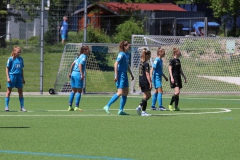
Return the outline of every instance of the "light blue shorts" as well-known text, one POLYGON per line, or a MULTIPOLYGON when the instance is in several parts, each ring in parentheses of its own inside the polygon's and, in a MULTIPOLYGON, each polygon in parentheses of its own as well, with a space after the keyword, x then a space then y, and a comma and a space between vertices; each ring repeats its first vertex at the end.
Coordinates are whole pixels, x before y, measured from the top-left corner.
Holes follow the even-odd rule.
POLYGON ((118 89, 128 88, 129 86, 128 77, 126 72, 118 72, 118 79, 116 83, 117 90, 118 89))
POLYGON ((61 35, 62 40, 66 40, 66 35, 61 35))
POLYGON ((161 78, 158 76, 154 77, 153 76, 152 82, 155 89, 163 87, 162 86, 162 78, 161 78))
POLYGON ((74 88, 78 88, 76 89, 83 88, 83 82, 80 77, 80 72, 73 72, 71 76, 71 87, 74 88))
POLYGON ((10 74, 9 76, 11 83, 8 83, 7 81, 7 87, 10 88, 15 88, 13 87, 18 88, 23 88, 22 75, 23 74, 10 74))

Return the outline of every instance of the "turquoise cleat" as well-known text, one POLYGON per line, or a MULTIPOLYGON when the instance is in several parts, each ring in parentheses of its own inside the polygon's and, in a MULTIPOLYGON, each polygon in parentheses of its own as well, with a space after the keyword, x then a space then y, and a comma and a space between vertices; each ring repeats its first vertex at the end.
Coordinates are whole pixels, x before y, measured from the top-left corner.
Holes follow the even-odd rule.
POLYGON ((118 113, 118 115, 130 115, 128 114, 127 113, 120 110, 118 113))
POLYGON ((110 106, 106 106, 102 108, 107 112, 105 113, 110 114, 109 107, 110 106))

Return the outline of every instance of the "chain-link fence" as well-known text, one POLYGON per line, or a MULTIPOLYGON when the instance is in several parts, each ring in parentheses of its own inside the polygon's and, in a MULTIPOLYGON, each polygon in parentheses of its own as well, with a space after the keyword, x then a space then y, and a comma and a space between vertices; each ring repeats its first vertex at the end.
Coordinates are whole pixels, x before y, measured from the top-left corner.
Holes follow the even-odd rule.
MULTIPOLYGON (((84 1, 80 0, 62 1, 56 1, 45 0, 44 6, 43 17, 41 17, 41 0, 31 1, 3 0, 5 7, 3 7, 8 13, 0 16, 0 53, 1 57, 0 61, 2 66, 0 70, 1 75, 0 80, 2 83, 6 81, 5 72, 6 62, 11 53, 13 46, 20 46, 22 50, 22 56, 24 59, 25 65, 24 72, 26 79, 26 84, 23 91, 31 91, 38 92, 40 89, 40 80, 43 78, 43 91, 47 91, 54 86, 60 64, 60 60, 66 43, 76 43, 83 42, 84 38, 84 1), (60 34, 63 21, 63 16, 68 16, 68 34, 66 42, 62 44, 62 38, 60 34), (40 44, 42 18, 43 18, 44 34, 44 58, 42 62, 41 58, 41 48, 40 44), (43 77, 40 75, 41 63, 43 63, 43 77), (6 4, 10 1, 9 5, 6 4)), ((87 27, 95 29, 100 29, 104 34, 110 36, 115 35, 117 26, 127 20, 132 16, 136 19, 145 22, 145 30, 147 34, 154 30, 154 34, 159 34, 166 35, 170 31, 172 35, 179 30, 183 31, 182 29, 192 25, 193 21, 184 22, 176 19, 172 21, 164 21, 158 17, 162 15, 162 14, 169 19, 170 15, 175 15, 190 16, 190 13, 185 14, 177 12, 158 12, 152 11, 147 14, 144 12, 135 12, 134 14, 124 13, 125 14, 118 13, 103 5, 96 3, 88 3, 87 14, 87 27)), ((201 17, 204 15, 199 13, 193 15, 196 17, 201 17)), ((88 34, 93 39, 98 39, 93 36, 95 35, 88 34)), ((204 18, 194 19, 200 21, 204 18)))

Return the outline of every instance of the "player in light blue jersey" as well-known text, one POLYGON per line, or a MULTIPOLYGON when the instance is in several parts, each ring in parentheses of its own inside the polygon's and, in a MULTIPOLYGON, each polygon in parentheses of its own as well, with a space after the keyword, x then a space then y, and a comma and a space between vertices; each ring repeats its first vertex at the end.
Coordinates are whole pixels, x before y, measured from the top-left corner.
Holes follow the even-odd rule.
POLYGON ((17 88, 18 90, 20 105, 20 111, 24 111, 25 112, 27 111, 24 107, 23 87, 23 84, 25 84, 25 81, 23 72, 24 64, 23 59, 24 58, 20 57, 21 52, 21 48, 17 46, 14 46, 12 52, 11 57, 8 59, 6 67, 7 88, 7 90, 5 98, 5 111, 9 111, 9 107, 10 95, 12 91, 12 88, 17 88))
POLYGON ((151 110, 156 110, 155 103, 156 105, 156 101, 158 101, 159 109, 160 110, 162 111, 167 110, 163 107, 162 100, 162 96, 163 92, 162 87, 162 75, 167 82, 168 80, 168 78, 164 75, 163 70, 163 61, 162 59, 165 55, 165 50, 160 48, 158 48, 157 55, 152 66, 151 72, 150 73, 152 76, 152 81, 155 89, 154 93, 152 97, 152 105, 151 110))
POLYGON ((112 96, 108 103, 103 109, 109 114, 110 114, 109 107, 110 109, 111 104, 113 104, 121 95, 120 105, 118 113, 118 115, 129 115, 123 111, 127 100, 127 96, 129 92, 129 84, 128 80, 127 71, 130 73, 132 81, 134 78, 129 65, 130 54, 128 52, 129 48, 130 50, 130 46, 129 42, 125 41, 121 41, 119 47, 119 53, 115 63, 114 64, 114 70, 115 74, 114 81, 116 82, 117 92, 117 93, 112 96))
POLYGON ((83 86, 83 82, 85 77, 85 73, 86 67, 87 57, 89 54, 89 47, 87 46, 82 46, 77 58, 75 59, 70 68, 70 73, 71 73, 69 77, 71 78, 71 83, 72 91, 69 96, 69 106, 68 111, 73 111, 73 110, 77 111, 81 111, 83 110, 79 108, 79 104, 81 99, 81 95, 83 86), (74 98, 74 97, 76 93, 76 97, 75 108, 73 109, 72 105, 74 98))

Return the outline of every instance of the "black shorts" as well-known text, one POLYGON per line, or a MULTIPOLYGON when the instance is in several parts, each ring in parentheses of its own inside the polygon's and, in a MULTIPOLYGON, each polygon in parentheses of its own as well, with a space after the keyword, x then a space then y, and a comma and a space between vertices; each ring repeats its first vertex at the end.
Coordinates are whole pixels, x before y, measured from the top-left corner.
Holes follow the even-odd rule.
POLYGON ((151 89, 150 90, 150 86, 151 85, 147 84, 143 86, 139 86, 141 87, 141 91, 144 92, 150 91, 151 89))
MULTIPOLYGON (((182 88, 182 82, 181 77, 177 76, 173 77, 174 79, 174 83, 171 83, 171 79, 170 82, 170 87, 173 88, 177 87, 182 88)), ((170 78, 169 77, 169 79, 170 79, 170 78)))

